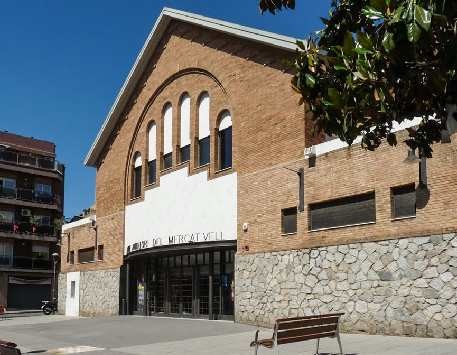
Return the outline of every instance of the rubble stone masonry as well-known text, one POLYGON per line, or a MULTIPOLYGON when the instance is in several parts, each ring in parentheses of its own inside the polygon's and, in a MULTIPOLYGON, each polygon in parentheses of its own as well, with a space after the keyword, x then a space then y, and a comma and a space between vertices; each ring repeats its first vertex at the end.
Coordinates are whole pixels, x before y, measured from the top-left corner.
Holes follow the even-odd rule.
POLYGON ((236 255, 236 318, 238 322, 267 326, 272 326, 278 318, 337 312, 344 312, 342 331, 380 334, 456 338, 457 334, 457 237, 455 233, 377 242, 358 243, 298 250, 236 255))

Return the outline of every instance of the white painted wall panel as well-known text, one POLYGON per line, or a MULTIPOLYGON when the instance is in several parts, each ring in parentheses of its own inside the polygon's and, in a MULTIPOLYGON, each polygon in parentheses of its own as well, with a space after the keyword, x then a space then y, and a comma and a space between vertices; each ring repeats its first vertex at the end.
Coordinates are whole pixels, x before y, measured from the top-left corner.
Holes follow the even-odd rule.
POLYGON ((79 315, 80 287, 80 272, 68 272, 67 275, 66 299, 65 315, 68 316, 78 317, 79 315), (74 281, 74 295, 72 298, 71 291, 71 285, 74 281))
POLYGON ((209 120, 210 116, 210 99, 209 95, 206 93, 201 96, 199 103, 199 111, 198 109, 199 115, 198 119, 199 127, 199 139, 207 138, 210 134, 209 120))
POLYGON ((191 176, 187 175, 187 167, 161 177, 160 187, 145 192, 145 200, 132 205, 126 206, 125 223, 125 251, 139 248, 142 249, 167 245, 222 240, 235 240, 237 227, 237 174, 235 173, 208 181, 206 171, 191 176))
POLYGON ((165 109, 164 116, 164 154, 167 154, 172 152, 173 151, 172 144, 172 106, 170 105, 165 109))
POLYGON ((180 127, 180 147, 188 146, 191 142, 190 135, 190 124, 191 106, 191 102, 190 98, 187 94, 181 101, 180 114, 181 118, 180 127))
POLYGON ((154 124, 149 128, 148 137, 148 161, 151 161, 156 159, 156 145, 157 133, 157 129, 155 124, 154 124))

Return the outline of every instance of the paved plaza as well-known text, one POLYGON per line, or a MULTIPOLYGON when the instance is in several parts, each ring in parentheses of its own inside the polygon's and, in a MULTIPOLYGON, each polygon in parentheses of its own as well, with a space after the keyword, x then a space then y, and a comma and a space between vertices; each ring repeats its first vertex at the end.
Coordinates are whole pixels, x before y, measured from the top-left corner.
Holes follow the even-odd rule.
MULTIPOLYGON (((58 354, 78 353, 100 355, 104 354, 117 355, 127 354, 188 355, 241 355, 253 353, 249 346, 256 328, 231 322, 183 319, 135 317, 85 318, 70 318, 57 316, 19 317, 0 321, 0 339, 9 340, 18 343, 23 353, 58 354)), ((457 340, 377 336, 353 334, 342 334, 343 349, 345 354, 372 355, 378 354, 393 355, 457 355, 457 340)), ((303 343, 287 345, 280 348, 280 354, 301 355, 314 354, 315 342, 309 341, 303 343)), ((336 340, 326 339, 321 342, 321 354, 332 354, 337 352, 336 340)), ((271 336, 271 330, 263 329, 260 335, 271 336)), ((259 354, 273 354, 272 350, 262 349, 259 354)))

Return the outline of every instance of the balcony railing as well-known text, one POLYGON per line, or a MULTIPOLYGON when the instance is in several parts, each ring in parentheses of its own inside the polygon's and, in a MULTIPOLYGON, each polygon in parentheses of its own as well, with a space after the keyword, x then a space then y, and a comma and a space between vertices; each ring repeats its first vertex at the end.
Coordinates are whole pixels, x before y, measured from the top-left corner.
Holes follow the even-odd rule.
POLYGON ((19 200, 29 202, 33 202, 43 204, 55 204, 60 206, 61 200, 59 195, 46 193, 30 189, 16 188, 8 188, 0 186, 0 198, 6 198, 19 200))
POLYGON ((63 175, 64 173, 64 165, 58 162, 57 160, 48 158, 35 156, 7 150, 0 150, 0 161, 11 163, 18 165, 32 167, 41 169, 50 170, 56 171, 63 175))
POLYGON ((53 226, 47 225, 38 225, 34 223, 26 222, 0 222, 0 232, 7 233, 20 234, 24 234, 40 236, 45 236, 52 237, 56 236, 53 226))
POLYGON ((49 270, 52 268, 52 264, 49 259, 28 257, 14 256, 0 256, 0 267, 5 267, 23 269, 49 270))

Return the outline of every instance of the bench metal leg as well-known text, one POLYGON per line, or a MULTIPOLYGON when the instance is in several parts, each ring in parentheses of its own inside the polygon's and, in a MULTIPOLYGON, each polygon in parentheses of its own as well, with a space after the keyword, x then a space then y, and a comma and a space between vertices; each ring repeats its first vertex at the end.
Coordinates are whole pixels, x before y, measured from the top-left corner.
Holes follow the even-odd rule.
POLYGON ((339 347, 340 353, 342 355, 343 355, 343 353, 341 341, 339 331, 337 334, 337 339, 339 347))
POLYGON ((319 355, 319 350, 320 340, 318 337, 316 345, 316 350, 315 355, 319 355))
POLYGON ((259 330, 257 330, 255 334, 255 345, 254 354, 257 355, 258 353, 258 346, 259 348, 258 340, 259 330))

